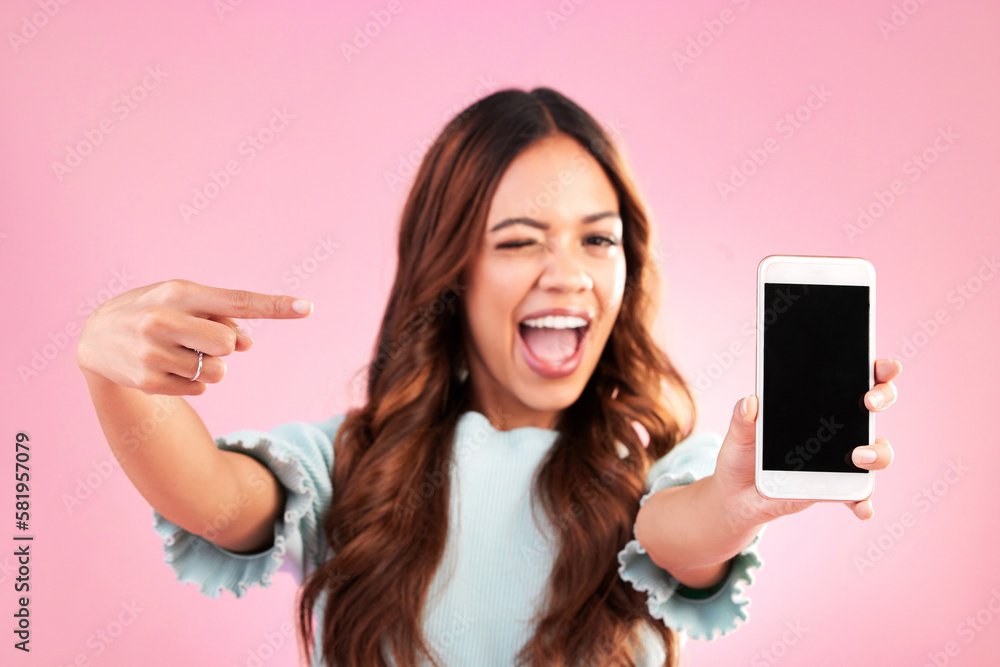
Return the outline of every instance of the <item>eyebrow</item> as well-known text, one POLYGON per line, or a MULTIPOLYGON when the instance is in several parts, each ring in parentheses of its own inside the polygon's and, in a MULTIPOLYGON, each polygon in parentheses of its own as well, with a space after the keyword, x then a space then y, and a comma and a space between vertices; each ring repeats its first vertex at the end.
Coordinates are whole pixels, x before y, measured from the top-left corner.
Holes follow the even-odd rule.
MULTIPOLYGON (((524 217, 507 218, 493 226, 489 231, 494 232, 515 224, 522 224, 542 230, 548 230, 550 226, 547 223, 524 217)), ((611 211, 605 211, 585 216, 582 220, 583 224, 592 223, 608 217, 620 218, 618 213, 611 211)))

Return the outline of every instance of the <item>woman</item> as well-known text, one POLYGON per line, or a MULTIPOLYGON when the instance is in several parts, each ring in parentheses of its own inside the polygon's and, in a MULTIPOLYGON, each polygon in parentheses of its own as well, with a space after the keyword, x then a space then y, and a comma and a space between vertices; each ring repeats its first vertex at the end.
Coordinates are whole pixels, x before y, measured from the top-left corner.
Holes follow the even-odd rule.
MULTIPOLYGON (((368 373, 365 405, 318 424, 290 423, 267 432, 241 431, 215 441, 180 395, 200 394, 225 376, 223 357, 252 345, 234 317, 302 317, 312 312, 309 302, 171 281, 131 290, 98 308, 84 326, 77 354, 110 445, 132 481, 150 502, 170 562, 181 579, 216 597, 224 587, 239 596, 284 566, 303 581, 298 617, 301 643, 315 664, 675 665, 682 636, 710 637, 728 631, 746 614, 738 594, 758 565, 756 538, 765 523, 813 503, 765 501, 753 489, 755 396, 738 402, 726 439, 691 434, 695 411, 688 387, 650 335, 657 300, 657 275, 650 255, 652 228, 622 160, 596 122, 581 108, 553 90, 499 91, 469 107, 447 125, 424 159, 402 214, 396 277, 368 373), (114 436, 155 409, 151 394, 165 395, 172 422, 131 452, 114 436)), ((877 386, 865 396, 870 410, 893 403, 898 362, 880 360, 875 367, 877 386)), ((893 451, 882 439, 856 450, 854 462, 871 470, 888 467, 893 451)), ((872 515, 871 502, 848 503, 861 519, 872 515)))

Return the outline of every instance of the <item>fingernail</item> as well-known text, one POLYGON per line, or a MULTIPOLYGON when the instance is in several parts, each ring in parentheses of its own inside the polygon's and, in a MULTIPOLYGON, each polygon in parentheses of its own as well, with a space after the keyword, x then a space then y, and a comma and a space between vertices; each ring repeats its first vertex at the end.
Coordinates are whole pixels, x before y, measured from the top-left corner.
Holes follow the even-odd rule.
POLYGON ((237 323, 234 326, 235 330, 241 335, 247 338, 253 342, 253 339, 248 332, 244 329, 237 323))
POLYGON ((742 417, 747 417, 747 397, 745 397, 741 400, 739 409, 742 417))
POLYGON ((302 299, 298 299, 293 302, 292 307, 295 312, 302 314, 307 314, 311 312, 312 308, 312 304, 308 300, 302 299))
POLYGON ((873 391, 870 396, 870 402, 873 407, 877 409, 881 407, 885 402, 885 396, 883 392, 879 391, 873 391))
POLYGON ((855 451, 855 460, 859 463, 873 463, 877 458, 877 454, 872 448, 860 448, 855 451))

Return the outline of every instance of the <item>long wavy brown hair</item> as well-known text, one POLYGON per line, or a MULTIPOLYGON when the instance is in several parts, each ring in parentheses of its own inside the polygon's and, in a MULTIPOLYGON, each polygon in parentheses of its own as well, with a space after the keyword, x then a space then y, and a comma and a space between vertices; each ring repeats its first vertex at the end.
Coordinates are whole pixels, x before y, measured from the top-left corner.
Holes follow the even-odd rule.
POLYGON ((558 419, 556 442, 533 477, 533 501, 558 529, 559 546, 548 584, 547 607, 538 611, 534 636, 519 650, 522 665, 631 665, 642 624, 663 638, 670 666, 678 664, 677 634, 648 613, 647 596, 619 577, 616 555, 631 538, 649 466, 691 432, 695 407, 688 387, 651 333, 659 297, 659 277, 651 253, 652 227, 623 159, 599 124, 578 105, 552 89, 501 90, 471 105, 449 122, 425 155, 401 216, 397 272, 367 375, 366 404, 348 412, 335 440, 332 507, 323 527, 333 556, 305 579, 298 603, 298 636, 308 663, 316 640, 313 610, 321 595, 325 595, 321 635, 322 654, 330 665, 373 666, 418 664, 418 659, 441 664, 422 631, 422 609, 446 546, 449 478, 414 511, 405 511, 415 491, 438 471, 449 470, 457 420, 469 407, 468 384, 463 383, 463 276, 480 243, 493 194, 510 162, 532 143, 557 133, 569 134, 599 163, 618 195, 627 272, 623 303, 597 366, 580 396, 558 419), (634 425, 637 421, 649 436, 645 446, 634 425), (629 453, 622 459, 614 443, 623 443, 629 453))

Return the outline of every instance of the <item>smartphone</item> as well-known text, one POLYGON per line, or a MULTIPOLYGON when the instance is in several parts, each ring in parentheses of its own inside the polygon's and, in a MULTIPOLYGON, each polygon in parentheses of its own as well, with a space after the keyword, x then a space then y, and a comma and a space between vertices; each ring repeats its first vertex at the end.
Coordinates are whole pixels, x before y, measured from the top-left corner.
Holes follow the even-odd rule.
POLYGON ((874 444, 874 414, 864 405, 864 396, 874 383, 875 273, 873 265, 862 258, 776 255, 763 258, 758 267, 756 386, 759 409, 756 425, 756 489, 765 498, 850 501, 867 499, 873 491, 873 473, 854 465, 850 456, 855 447, 874 444))

